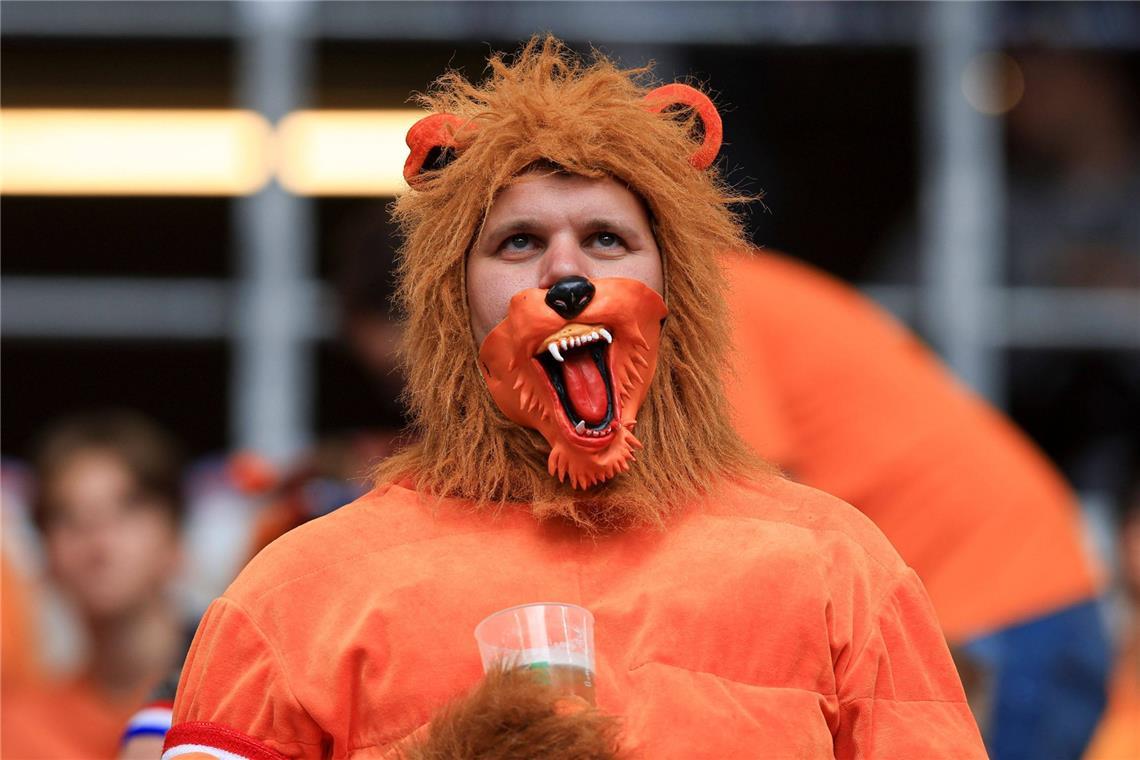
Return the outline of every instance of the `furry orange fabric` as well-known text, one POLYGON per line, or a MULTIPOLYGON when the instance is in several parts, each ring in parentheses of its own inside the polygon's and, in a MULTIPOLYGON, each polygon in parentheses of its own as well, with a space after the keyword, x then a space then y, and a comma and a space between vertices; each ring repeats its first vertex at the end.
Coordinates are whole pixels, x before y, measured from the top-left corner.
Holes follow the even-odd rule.
POLYGON ((596 293, 585 310, 571 320, 564 319, 544 304, 545 290, 535 288, 522 291, 513 297, 507 318, 488 335, 480 351, 480 365, 494 400, 512 421, 539 431, 551 446, 547 470, 561 481, 568 479, 574 488, 586 488, 628 471, 636 450, 643 446, 633 433, 637 414, 655 370, 661 325, 666 315, 665 303, 657 293, 638 281, 621 278, 606 278, 594 281, 596 293), (604 360, 606 392, 613 410, 603 429, 575 430, 541 362, 548 361, 548 346, 561 340, 562 350, 585 337, 604 360))
POLYGON ((721 383, 729 337, 719 252, 743 246, 738 220, 729 206, 743 200, 720 183, 715 168, 697 172, 689 160, 705 143, 692 135, 696 114, 653 113, 645 104, 647 71, 621 71, 603 57, 584 62, 551 37, 532 39, 512 62, 497 54, 490 60, 490 79, 477 86, 456 73, 444 75, 420 102, 435 112, 456 115, 463 149, 444 169, 426 172, 393 206, 405 240, 400 255, 398 301, 406 317, 404 359, 407 369, 407 399, 416 441, 378 467, 378 481, 408 480, 424 493, 469 499, 482 509, 511 501, 531 503, 538 518, 560 516, 591 529, 661 522, 665 516, 727 476, 760 473, 763 468, 733 431, 721 383), (585 177, 612 177, 626 184, 648 204, 665 270, 665 297, 672 315, 661 335, 659 365, 638 420, 638 437, 645 447, 631 471, 591 488, 586 496, 547 474, 550 446, 535 432, 518 427, 498 411, 477 369, 466 301, 465 257, 497 193, 530 165, 544 161, 585 177))
POLYGON ((581 709, 571 706, 554 690, 523 670, 493 670, 467 695, 451 703, 434 716, 426 737, 401 749, 398 756, 403 760, 523 760, 540 757, 546 760, 615 760, 621 756, 618 740, 619 724, 616 719, 592 708, 581 709))
MULTIPOLYGON (((436 113, 419 120, 409 131, 406 140, 410 152, 402 173, 410 186, 416 184, 423 172, 441 169, 450 161, 478 126, 473 122, 463 122, 452 114, 436 113), (449 150, 452 155, 444 156, 449 150)), ((654 114, 677 108, 692 108, 699 119, 703 135, 701 143, 689 156, 689 163, 701 170, 709 168, 717 157, 723 138, 723 126, 719 114, 711 100, 697 89, 683 83, 673 83, 658 87, 645 95, 644 106, 654 114)))

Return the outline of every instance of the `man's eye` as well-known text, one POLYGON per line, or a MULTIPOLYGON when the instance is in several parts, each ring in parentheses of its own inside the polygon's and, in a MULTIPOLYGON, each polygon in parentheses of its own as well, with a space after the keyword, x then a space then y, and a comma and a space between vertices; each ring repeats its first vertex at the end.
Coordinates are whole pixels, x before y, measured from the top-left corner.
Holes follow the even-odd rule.
POLYGON ((509 237, 505 239, 501 246, 501 250, 508 252, 519 251, 524 251, 531 247, 533 241, 531 235, 520 233, 509 237))
POLYGON ((613 233, 605 232, 600 232, 595 237, 595 241, 598 246, 604 248, 611 248, 620 246, 622 242, 620 237, 613 233))

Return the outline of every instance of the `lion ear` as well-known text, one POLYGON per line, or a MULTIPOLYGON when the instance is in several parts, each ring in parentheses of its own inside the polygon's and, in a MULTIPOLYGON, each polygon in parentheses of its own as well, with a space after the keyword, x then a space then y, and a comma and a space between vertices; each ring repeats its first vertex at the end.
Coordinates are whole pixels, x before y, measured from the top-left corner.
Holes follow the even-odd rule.
POLYGON ((723 125, 719 114, 712 102, 705 94, 687 84, 671 83, 657 88, 647 93, 644 100, 649 111, 656 113, 670 111, 677 106, 692 109, 701 120, 703 131, 703 140, 701 146, 689 156, 690 163, 697 169, 704 170, 712 165, 721 147, 723 135, 723 125))
POLYGON ((414 185, 424 171, 438 170, 444 168, 457 156, 458 146, 456 135, 463 123, 456 115, 445 113, 434 113, 419 120, 407 131, 406 142, 410 151, 403 170, 404 177, 409 185, 414 185))

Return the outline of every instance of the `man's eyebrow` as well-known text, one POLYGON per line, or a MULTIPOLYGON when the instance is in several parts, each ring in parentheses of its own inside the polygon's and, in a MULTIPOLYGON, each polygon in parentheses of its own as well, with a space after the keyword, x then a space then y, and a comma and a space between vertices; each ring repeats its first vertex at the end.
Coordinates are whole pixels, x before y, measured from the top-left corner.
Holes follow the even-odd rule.
POLYGON ((485 240, 492 241, 496 241, 508 233, 533 233, 541 228, 541 223, 536 217, 518 217, 506 220, 485 231, 483 236, 485 240))
POLYGON ((611 230, 618 233, 623 237, 631 237, 637 234, 635 228, 617 219, 602 217, 594 217, 586 222, 586 228, 593 230, 611 230))

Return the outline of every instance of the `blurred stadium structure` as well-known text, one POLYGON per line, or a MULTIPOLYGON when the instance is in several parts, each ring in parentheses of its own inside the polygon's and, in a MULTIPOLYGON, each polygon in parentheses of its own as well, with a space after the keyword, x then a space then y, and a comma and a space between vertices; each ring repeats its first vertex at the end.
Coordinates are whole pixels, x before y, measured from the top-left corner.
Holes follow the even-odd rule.
MULTIPOLYGON (((1001 114, 1014 105, 997 81, 1007 60, 989 54, 1017 46, 1106 51, 1135 69, 1140 40, 1140 7, 1135 4, 664 3, 5 2, 2 8, 4 255, 2 334, 9 373, 4 401, 5 453, 21 454, 31 427, 64 407, 108 403, 110 390, 137 383, 167 402, 150 410, 190 437, 192 447, 247 447, 283 461, 305 447, 322 424, 321 397, 344 395, 351 384, 319 379, 336 362, 321 346, 336 331, 325 228, 348 213, 347 199, 387 198, 397 192, 403 130, 413 117, 404 98, 445 66, 477 63, 489 48, 510 49, 533 33, 548 30, 582 48, 593 43, 631 65, 654 59, 661 79, 693 71, 719 89, 726 110, 729 178, 745 166, 750 190, 766 189, 773 214, 752 216, 756 242, 784 248, 851 279, 926 335, 964 381, 1001 406, 1008 406, 1006 358, 1015 350, 1095 349, 1133 357, 1140 348, 1140 291, 1118 287, 1083 288, 1012 284, 1005 278, 1006 171, 1001 114), (902 216, 917 197, 918 277, 909 283, 875 284, 870 253, 883 236, 885 218, 902 216), (780 166, 781 137, 798 131, 817 141, 821 159, 798 166, 780 166), (856 187, 866 173, 866 197, 837 197, 819 186, 856 187), (228 387, 228 415, 205 407, 220 404, 218 387, 228 387), (225 417, 229 438, 201 427, 225 417), (866 207, 877 202, 885 208, 871 225, 866 207), (830 112, 817 130, 809 120, 830 112)), ((331 417, 367 412, 351 398, 342 398, 331 417)))

